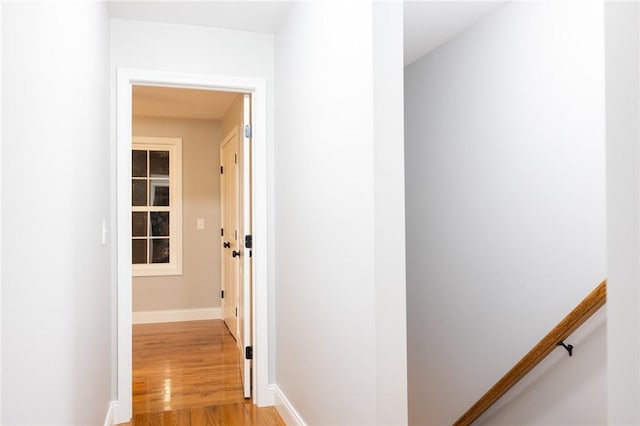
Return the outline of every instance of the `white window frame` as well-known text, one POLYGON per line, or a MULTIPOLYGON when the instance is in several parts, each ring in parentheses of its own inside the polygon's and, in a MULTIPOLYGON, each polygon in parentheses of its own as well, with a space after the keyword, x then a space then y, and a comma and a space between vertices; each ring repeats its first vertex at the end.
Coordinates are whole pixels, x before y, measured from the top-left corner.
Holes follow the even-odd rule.
POLYGON ((132 206, 130 211, 168 211, 170 217, 169 226, 170 254, 170 263, 131 264, 133 277, 148 276, 169 276, 182 275, 182 153, 182 138, 152 137, 132 137, 132 150, 144 150, 151 151, 156 150, 169 151, 169 188, 169 207, 150 206, 144 207, 132 206))

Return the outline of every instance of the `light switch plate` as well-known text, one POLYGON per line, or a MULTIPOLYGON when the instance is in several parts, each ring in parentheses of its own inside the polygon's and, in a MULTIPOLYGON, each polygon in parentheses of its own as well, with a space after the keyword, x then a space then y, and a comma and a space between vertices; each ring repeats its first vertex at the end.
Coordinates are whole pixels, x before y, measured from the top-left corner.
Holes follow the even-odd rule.
POLYGON ((205 226, 204 223, 204 218, 198 218, 197 221, 197 229, 199 230, 203 230, 205 226))
POLYGON ((107 234, 108 230, 107 229, 106 221, 107 220, 103 219, 102 224, 102 245, 106 245, 107 239, 107 234))

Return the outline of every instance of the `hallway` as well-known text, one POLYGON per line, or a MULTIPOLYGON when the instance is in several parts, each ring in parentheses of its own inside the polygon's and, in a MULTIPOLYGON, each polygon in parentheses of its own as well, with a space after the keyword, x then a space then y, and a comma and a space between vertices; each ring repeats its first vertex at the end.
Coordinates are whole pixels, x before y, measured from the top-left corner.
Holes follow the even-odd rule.
POLYGON ((220 425, 284 425, 274 408, 259 408, 243 398, 242 387, 239 365, 240 359, 235 341, 221 319, 183 322, 133 325, 133 425, 220 425))

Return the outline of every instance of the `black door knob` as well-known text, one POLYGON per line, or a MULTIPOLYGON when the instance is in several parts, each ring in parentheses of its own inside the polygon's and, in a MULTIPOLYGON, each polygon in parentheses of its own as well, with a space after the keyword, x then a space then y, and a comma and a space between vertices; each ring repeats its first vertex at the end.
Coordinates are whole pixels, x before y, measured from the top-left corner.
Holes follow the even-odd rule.
POLYGON ((230 248, 230 242, 224 242, 223 245, 224 248, 230 248))
POLYGON ((240 252, 239 251, 235 251, 235 249, 232 253, 232 257, 238 257, 240 256, 240 252))

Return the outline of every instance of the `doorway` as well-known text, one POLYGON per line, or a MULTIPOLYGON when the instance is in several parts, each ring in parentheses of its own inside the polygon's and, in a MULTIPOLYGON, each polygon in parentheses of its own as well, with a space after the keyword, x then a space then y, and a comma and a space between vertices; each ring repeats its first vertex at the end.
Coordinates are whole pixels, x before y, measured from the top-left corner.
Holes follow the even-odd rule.
POLYGON ((253 355, 253 373, 251 380, 254 402, 259 406, 270 405, 267 377, 268 355, 267 338, 266 243, 266 134, 264 127, 266 112, 264 81, 260 79, 208 76, 120 69, 118 73, 117 94, 117 152, 116 156, 117 194, 117 222, 114 226, 117 230, 117 304, 118 332, 117 336, 118 406, 115 417, 118 422, 127 422, 131 417, 131 326, 132 322, 131 273, 131 212, 129 208, 131 197, 131 130, 132 86, 158 86, 246 93, 253 98, 253 107, 248 114, 254 125, 252 135, 253 143, 248 148, 253 161, 249 163, 248 175, 253 183, 253 190, 249 195, 251 203, 251 247, 253 267, 248 269, 250 281, 249 294, 253 295, 253 304, 249 304, 248 312, 251 347, 245 350, 246 355, 253 355))

